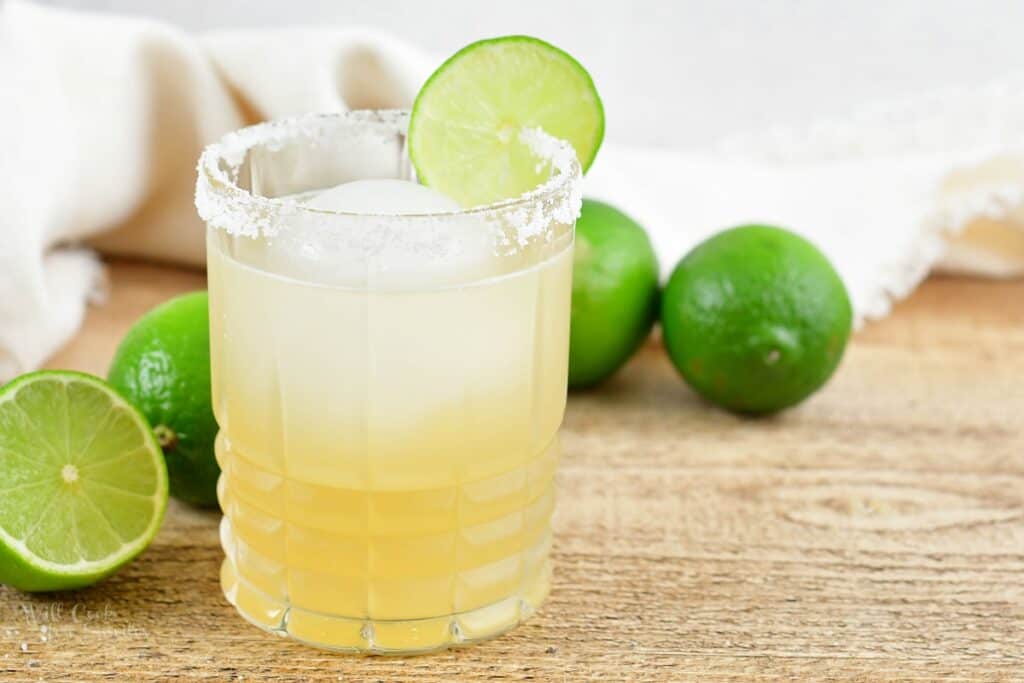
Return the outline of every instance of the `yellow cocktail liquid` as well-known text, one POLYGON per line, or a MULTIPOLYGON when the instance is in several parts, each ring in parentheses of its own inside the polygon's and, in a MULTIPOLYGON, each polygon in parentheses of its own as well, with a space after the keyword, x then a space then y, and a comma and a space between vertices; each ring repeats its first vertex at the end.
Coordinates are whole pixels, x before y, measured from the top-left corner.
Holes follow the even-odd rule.
POLYGON ((554 502, 553 476, 559 455, 557 432, 565 408, 572 252, 571 241, 538 264, 463 285, 416 289, 349 288, 288 277, 241 262, 228 246, 232 238, 211 228, 208 252, 214 406, 221 429, 216 452, 221 468, 222 540, 227 556, 220 576, 227 598, 253 623, 320 646, 357 651, 422 651, 493 636, 514 626, 539 606, 549 588, 550 519, 554 502))

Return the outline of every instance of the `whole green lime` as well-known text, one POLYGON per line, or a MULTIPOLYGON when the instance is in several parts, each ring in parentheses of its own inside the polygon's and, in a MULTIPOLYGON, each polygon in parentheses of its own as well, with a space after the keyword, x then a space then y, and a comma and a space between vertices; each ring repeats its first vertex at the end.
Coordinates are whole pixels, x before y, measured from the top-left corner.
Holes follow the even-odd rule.
POLYGON ((839 364, 851 329, 852 309, 845 287, 829 261, 814 245, 796 234, 775 226, 749 225, 726 230, 701 243, 679 262, 663 292, 661 320, 666 348, 676 368, 698 393, 723 407, 739 413, 758 414, 774 412, 799 403, 823 385, 839 364))
POLYGON ((659 288, 659 264, 645 230, 630 217, 610 205, 585 198, 576 224, 569 359, 569 387, 576 388, 592 386, 607 378, 622 366, 644 341, 657 317, 659 288))
POLYGON ((123 339, 116 352, 108 374, 109 383, 147 417, 166 459, 171 495, 190 504, 210 507, 217 503, 216 490, 219 468, 214 455, 214 440, 218 429, 212 408, 209 342, 208 299, 207 292, 196 292, 177 297, 155 308, 140 318, 123 339))

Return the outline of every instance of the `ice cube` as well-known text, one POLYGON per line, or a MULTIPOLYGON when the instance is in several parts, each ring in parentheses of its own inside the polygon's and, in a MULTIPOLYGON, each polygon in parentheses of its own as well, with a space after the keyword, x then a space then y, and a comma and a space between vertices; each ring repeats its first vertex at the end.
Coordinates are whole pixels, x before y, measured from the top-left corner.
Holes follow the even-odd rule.
POLYGON ((304 203, 308 207, 323 210, 352 213, 402 215, 458 211, 461 207, 454 200, 433 189, 410 181, 393 179, 373 179, 356 181, 342 184, 320 192, 304 203))
POLYGON ((334 218, 324 215, 322 222, 325 228, 308 235, 284 233, 268 251, 270 268, 278 273, 321 284, 351 287, 415 289, 463 284, 487 276, 493 265, 493 236, 484 223, 464 214, 448 217, 442 214, 461 209, 454 200, 430 188, 409 181, 389 179, 374 179, 345 183, 302 198, 301 203, 308 208, 360 216, 334 218), (391 215, 440 214, 434 217, 411 220, 387 219, 391 215), (332 220, 338 223, 338 230, 333 229, 332 220))

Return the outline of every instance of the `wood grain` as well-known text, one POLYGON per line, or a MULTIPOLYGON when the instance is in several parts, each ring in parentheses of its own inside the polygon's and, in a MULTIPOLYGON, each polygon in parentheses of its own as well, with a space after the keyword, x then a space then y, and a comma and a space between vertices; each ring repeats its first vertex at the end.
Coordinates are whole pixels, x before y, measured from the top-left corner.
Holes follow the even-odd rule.
MULTIPOLYGON (((461 651, 416 658, 355 658, 328 654, 265 635, 241 621, 218 592, 217 516, 173 504, 158 539, 142 558, 100 586, 74 593, 35 597, 0 588, 0 679, 11 680, 231 679, 430 681, 471 680, 677 680, 1022 681, 1024 675, 1024 284, 933 278, 888 319, 859 332, 833 382, 805 405, 775 418, 745 421, 720 412, 699 401, 677 378, 653 340, 619 376, 598 391, 571 396, 563 432, 566 455, 560 469, 553 594, 539 615, 504 638, 461 651)), ((203 286, 202 275, 118 262, 112 267, 113 295, 108 305, 91 311, 84 331, 52 364, 102 373, 120 335, 143 310, 174 293, 203 286)))

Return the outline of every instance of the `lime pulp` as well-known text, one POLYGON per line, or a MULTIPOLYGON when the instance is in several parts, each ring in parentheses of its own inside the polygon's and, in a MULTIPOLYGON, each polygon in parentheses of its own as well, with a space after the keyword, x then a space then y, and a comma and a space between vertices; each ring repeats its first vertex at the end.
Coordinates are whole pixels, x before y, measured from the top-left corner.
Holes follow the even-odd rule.
POLYGON ((0 389, 0 582, 28 591, 64 590, 86 586, 106 577, 145 550, 162 522, 167 500, 167 473, 160 450, 145 417, 100 379, 71 371, 42 371, 21 377, 0 389))
POLYGON ((463 207, 476 206, 519 196, 546 179, 537 158, 519 132, 539 128, 551 136, 571 143, 584 170, 593 162, 604 136, 604 110, 590 74, 572 57, 553 45, 533 37, 516 35, 483 40, 466 46, 442 64, 426 82, 415 100, 408 131, 409 154, 421 182, 457 200, 463 207))

